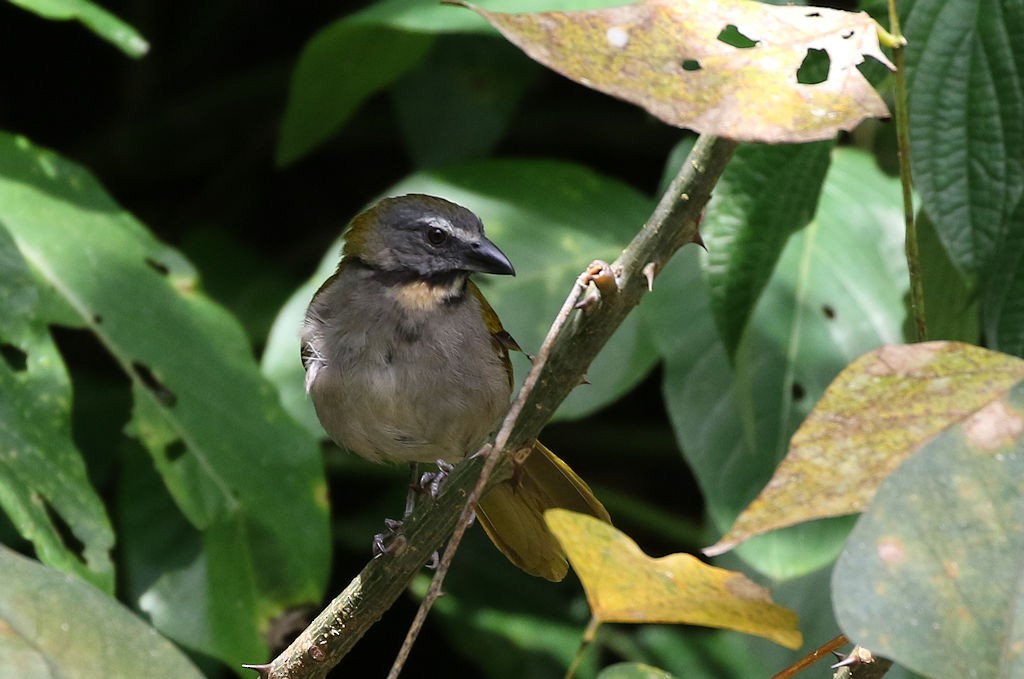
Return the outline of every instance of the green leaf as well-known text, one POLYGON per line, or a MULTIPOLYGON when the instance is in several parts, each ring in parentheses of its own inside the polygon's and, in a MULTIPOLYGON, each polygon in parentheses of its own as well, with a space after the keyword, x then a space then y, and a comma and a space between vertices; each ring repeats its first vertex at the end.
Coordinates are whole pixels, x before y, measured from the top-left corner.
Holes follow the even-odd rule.
MULTIPOLYGON (((472 32, 496 35, 496 31, 472 11, 439 3, 424 3, 420 0, 383 0, 375 3, 353 16, 362 21, 378 21, 407 30, 439 34, 472 32)), ((475 5, 497 12, 526 12, 546 10, 574 10, 597 9, 622 4, 620 0, 483 0, 475 5)))
POLYGON ((362 21, 357 16, 343 19, 324 28, 307 43, 293 73, 287 106, 283 117, 276 158, 279 165, 291 164, 339 130, 361 103, 404 73, 421 60, 433 43, 430 35, 409 32, 384 25, 362 21))
POLYGON ((48 19, 55 20, 78 20, 100 37, 114 45, 130 57, 139 58, 148 52, 149 44, 134 28, 98 5, 87 0, 9 0, 14 4, 48 19))
MULTIPOLYGON (((633 631, 637 651, 627 657, 658 667, 675 675, 689 679, 719 679, 726 676, 732 679, 763 679, 763 669, 772 666, 763 662, 761 656, 753 656, 746 652, 745 644, 751 641, 760 642, 764 647, 774 649, 782 653, 793 653, 769 641, 748 635, 737 635, 728 631, 664 625, 646 625, 633 631)), ((606 639, 616 628, 604 627, 598 639, 606 639)), ((806 623, 801 615, 801 628, 806 631, 806 623)), ((611 642, 607 646, 614 648, 611 642)))
POLYGON ((738 148, 717 186, 700 231, 709 252, 704 263, 716 323, 730 358, 735 356, 743 331, 790 235, 802 228, 813 218, 830 159, 833 141, 794 145, 743 144, 738 148))
MULTIPOLYGON (((955 340, 977 344, 980 335, 978 302, 975 292, 966 277, 955 265, 938 235, 934 224, 925 211, 919 211, 917 217, 920 270, 923 284, 925 309, 929 340, 955 340)), ((909 337, 914 336, 913 319, 909 314, 906 321, 905 334, 909 337)), ((999 302, 1012 308, 1017 302, 1008 295, 999 302)), ((990 293, 999 289, 1008 291, 1010 286, 990 286, 990 293)))
POLYGON ((104 506, 90 484, 85 464, 70 435, 71 387, 64 362, 46 327, 53 319, 39 299, 47 293, 40 290, 5 226, 4 216, 0 213, 0 394, 0 504, 22 536, 31 541, 40 559, 51 566, 77 575, 108 592, 114 592, 114 571, 109 553, 115 539, 104 506), (73 544, 66 544, 57 521, 58 516, 81 545, 81 554, 73 544))
POLYGON ((1024 551, 1024 382, 1020 382, 1007 396, 987 406, 936 438, 888 477, 859 521, 836 566, 833 577, 833 598, 841 628, 851 639, 907 667, 937 679, 972 676, 1024 678, 1024 562, 1020 559, 1024 551))
POLYGON ((77 578, 59 573, 0 546, 0 570, 4 575, 4 586, 0 588, 0 654, 3 658, 2 676, 20 679, 50 679, 54 677, 73 677, 77 679, 104 679, 110 677, 174 677, 178 679, 202 679, 202 675, 174 645, 114 600, 77 578))
MULTIPOLYGON (((435 34, 472 32, 494 34, 493 30, 473 12, 444 4, 417 0, 384 0, 353 14, 342 17, 322 29, 304 46, 293 75, 276 154, 278 165, 287 165, 295 162, 338 131, 366 99, 390 85, 421 61, 433 44, 435 34)), ((524 10, 555 7, 576 8, 612 5, 620 0, 529 0, 495 0, 480 4, 497 10, 506 9, 524 10)))
POLYGON ((990 346, 1005 352, 1024 357, 1024 201, 1022 199, 1013 215, 999 261, 990 273, 982 303, 982 312, 986 338, 990 346))
POLYGON ((908 38, 907 67, 913 173, 926 210, 956 264, 967 273, 981 276, 1012 266, 1004 247, 1008 239, 1018 239, 1024 224, 1013 225, 1011 219, 1024 193, 1024 79, 1024 7, 1019 3, 1004 3, 996 1, 915 0, 906 19, 905 32, 908 38))
MULTIPOLYGON (((550 161, 490 160, 413 175, 385 191, 385 196, 417 192, 439 195, 470 208, 482 218, 489 238, 499 245, 517 267, 515 278, 478 276, 476 280, 508 330, 528 354, 536 352, 579 273, 595 258, 613 260, 648 216, 652 202, 626 186, 577 166, 550 161)), ((589 384, 578 386, 557 413, 562 418, 580 417, 611 403, 642 380, 658 359, 652 341, 637 318, 630 316, 600 354, 588 373, 589 384)), ((263 372, 277 385, 286 408, 312 432, 320 429, 304 392, 297 333, 306 308, 315 290, 337 265, 340 242, 332 245, 313 279, 297 291, 283 309, 269 337, 263 360, 263 372)), ((525 377, 527 362, 519 356, 516 375, 525 377)))
MULTIPOLYGON (((655 290, 639 308, 665 359, 664 392, 669 413, 679 444, 694 470, 715 524, 723 532, 764 486, 787 449, 790 436, 841 368, 861 354, 882 344, 900 342, 907 278, 902 251, 902 213, 898 205, 899 188, 895 181, 882 175, 867 154, 843 149, 834 151, 815 220, 789 240, 752 316, 731 367, 709 310, 709 294, 698 269, 697 249, 684 250, 656 281, 655 290)), ((740 548, 741 556, 757 568, 777 578, 793 577, 828 564, 840 547, 849 522, 840 520, 799 526, 755 539, 740 548)))
POLYGON ((252 564, 239 563, 246 551, 244 545, 237 545, 237 534, 199 533, 181 514, 149 459, 130 454, 125 461, 119 485, 116 517, 127 598, 160 630, 180 643, 236 666, 240 660, 255 660, 264 655, 258 621, 251 612, 258 605, 259 589, 252 576, 252 564))
MULTIPOLYGON (((242 651, 260 644, 253 630, 285 607, 319 599, 325 583, 329 554, 325 485, 316 441, 301 430, 281 408, 273 387, 261 377, 239 323, 197 290, 198 282, 190 266, 177 252, 155 240, 143 226, 116 204, 86 170, 19 138, 0 133, 0 218, 41 280, 54 289, 131 378, 135 406, 129 430, 147 448, 179 509, 203 535, 203 552, 212 569, 226 569, 254 594, 240 598, 232 610, 237 628, 250 636, 242 651)), ((209 575, 204 584, 208 590, 221 580, 209 575)))
POLYGON ((600 672, 597 679, 674 679, 674 676, 668 672, 642 663, 617 663, 606 668, 600 672))
POLYGON ((433 167, 485 156, 501 139, 528 88, 537 80, 540 69, 511 46, 494 39, 475 36, 453 36, 439 43, 421 63, 396 83, 393 92, 396 114, 408 149, 417 167, 433 167))

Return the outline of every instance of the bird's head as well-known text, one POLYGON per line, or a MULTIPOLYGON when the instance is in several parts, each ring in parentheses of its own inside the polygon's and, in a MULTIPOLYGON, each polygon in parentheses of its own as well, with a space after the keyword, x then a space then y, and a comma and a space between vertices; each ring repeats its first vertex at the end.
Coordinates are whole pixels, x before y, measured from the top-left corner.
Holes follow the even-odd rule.
POLYGON ((411 194, 383 199, 354 218, 346 234, 344 258, 356 258, 366 265, 382 271, 407 274, 428 278, 459 272, 475 272, 514 275, 515 271, 508 258, 485 236, 481 220, 468 209, 443 199, 423 194, 411 194))

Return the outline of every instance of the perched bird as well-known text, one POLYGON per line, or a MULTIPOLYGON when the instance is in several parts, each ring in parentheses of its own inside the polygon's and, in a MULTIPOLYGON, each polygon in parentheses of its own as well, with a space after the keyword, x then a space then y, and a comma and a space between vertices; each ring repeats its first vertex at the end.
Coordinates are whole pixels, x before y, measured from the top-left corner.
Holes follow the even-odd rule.
MULTIPOLYGON (((382 200, 355 217, 347 228, 342 259, 337 270, 317 291, 307 310, 301 338, 306 387, 322 426, 336 443, 371 461, 414 463, 459 460, 476 451, 494 431, 508 408, 513 382, 509 350, 520 350, 469 275, 474 272, 515 275, 509 259, 485 236, 480 219, 468 209, 434 196, 414 194, 382 200)), ((564 577, 568 567, 564 553, 542 518, 546 508, 562 507, 609 520, 607 512, 582 479, 537 440, 513 478, 489 491, 477 506, 477 518, 492 541, 515 564, 529 573, 557 581, 564 577)))

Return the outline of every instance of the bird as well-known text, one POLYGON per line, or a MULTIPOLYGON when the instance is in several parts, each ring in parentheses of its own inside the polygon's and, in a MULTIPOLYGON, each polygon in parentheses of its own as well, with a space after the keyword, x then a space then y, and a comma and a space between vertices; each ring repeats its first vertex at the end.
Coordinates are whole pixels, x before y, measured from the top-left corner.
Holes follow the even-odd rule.
MULTIPOLYGON (((474 274, 514 275, 516 271, 506 255, 485 236, 482 220, 470 210, 436 195, 408 194, 381 199, 354 217, 345 229, 342 256, 336 271, 318 288, 307 309, 301 332, 301 357, 305 372, 305 387, 322 427, 336 444, 370 461, 413 464, 424 463, 452 464, 476 452, 493 434, 508 409, 514 382, 510 351, 522 351, 470 276, 474 274)), ((475 516, 494 545, 514 564, 531 575, 561 581, 569 570, 565 553, 544 521, 544 510, 558 507, 588 514, 610 523, 608 512, 583 479, 537 439, 511 479, 492 488, 480 499, 475 516)))

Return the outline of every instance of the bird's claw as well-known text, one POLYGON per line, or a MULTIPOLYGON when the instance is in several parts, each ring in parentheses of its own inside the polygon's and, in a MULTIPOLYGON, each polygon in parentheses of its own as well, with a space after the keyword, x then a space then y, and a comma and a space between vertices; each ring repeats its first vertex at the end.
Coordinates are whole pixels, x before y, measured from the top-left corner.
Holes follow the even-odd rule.
POLYGON ((420 476, 413 489, 418 492, 425 492, 432 498, 437 498, 441 485, 455 467, 450 463, 440 459, 436 461, 437 466, 437 470, 425 472, 420 476))
POLYGON ((406 538, 402 533, 403 521, 387 518, 384 520, 385 530, 375 535, 372 542, 372 548, 373 558, 377 558, 385 555, 394 554, 404 548, 406 538))

